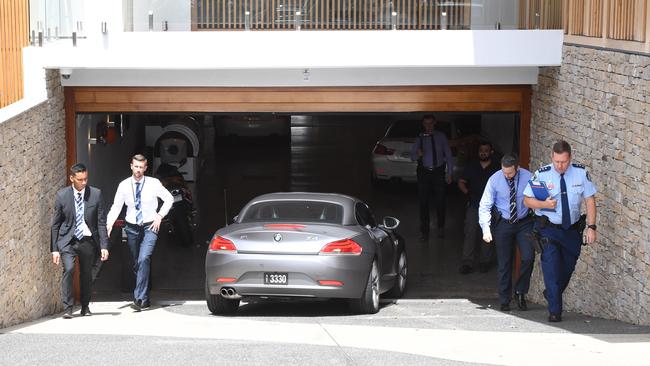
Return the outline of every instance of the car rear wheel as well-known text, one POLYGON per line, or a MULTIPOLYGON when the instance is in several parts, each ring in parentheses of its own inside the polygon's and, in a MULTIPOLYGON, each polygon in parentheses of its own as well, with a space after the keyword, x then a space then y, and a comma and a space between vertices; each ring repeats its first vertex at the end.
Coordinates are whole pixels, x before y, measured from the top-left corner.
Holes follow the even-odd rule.
POLYGON ((208 284, 206 280, 205 289, 205 293, 207 306, 211 313, 216 315, 219 314, 231 314, 236 312, 238 308, 240 303, 240 299, 227 299, 218 294, 216 295, 210 294, 208 284))
POLYGON ((404 295, 406 288, 406 283, 408 271, 408 264, 405 250, 403 248, 398 258, 397 269, 397 276, 394 285, 389 294, 390 297, 396 298, 400 298, 404 295))
POLYGON ((353 299, 351 303, 352 310, 356 313, 371 314, 377 313, 379 309, 379 278, 380 278, 378 266, 376 260, 374 260, 371 267, 366 286, 360 299, 353 299))

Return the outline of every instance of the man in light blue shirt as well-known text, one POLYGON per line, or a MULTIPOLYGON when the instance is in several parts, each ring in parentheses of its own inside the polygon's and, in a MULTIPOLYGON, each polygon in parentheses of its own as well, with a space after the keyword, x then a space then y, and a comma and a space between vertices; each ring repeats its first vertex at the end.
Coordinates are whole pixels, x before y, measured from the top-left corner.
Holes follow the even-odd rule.
POLYGON ((417 137, 411 151, 411 159, 418 162, 417 169, 419 209, 420 219, 420 241, 427 241, 429 237, 430 214, 429 201, 432 192, 436 203, 438 238, 444 238, 445 214, 445 196, 446 186, 452 182, 453 159, 447 138, 443 132, 435 131, 436 121, 434 115, 425 115, 422 124, 424 132, 417 137))
POLYGON ((571 163, 571 146, 565 141, 558 141, 552 146, 552 163, 537 170, 534 180, 545 183, 549 191, 549 197, 543 201, 536 199, 530 186, 526 187, 524 193, 526 206, 535 210, 536 217, 535 228, 539 233, 545 243, 541 257, 542 268, 545 286, 544 295, 548 303, 549 322, 558 322, 562 320, 562 295, 569 282, 579 256, 583 241, 581 229, 579 224, 582 202, 586 202, 586 217, 587 231, 585 235, 585 244, 592 244, 596 239, 596 210, 595 197, 596 189, 589 176, 584 165, 571 163))
POLYGON ((501 170, 493 174, 489 179, 484 190, 479 206, 479 224, 483 232, 483 240, 488 243, 493 242, 493 229, 497 257, 498 275, 498 292, 502 311, 509 311, 512 294, 512 271, 515 243, 518 244, 521 260, 518 279, 515 284, 515 297, 519 310, 527 310, 525 295, 528 291, 534 262, 534 251, 530 236, 533 228, 533 220, 528 214, 528 208, 524 206, 524 189, 532 175, 528 170, 519 167, 518 157, 514 153, 505 155, 501 161, 501 170), (493 216, 493 206, 496 211, 493 216))

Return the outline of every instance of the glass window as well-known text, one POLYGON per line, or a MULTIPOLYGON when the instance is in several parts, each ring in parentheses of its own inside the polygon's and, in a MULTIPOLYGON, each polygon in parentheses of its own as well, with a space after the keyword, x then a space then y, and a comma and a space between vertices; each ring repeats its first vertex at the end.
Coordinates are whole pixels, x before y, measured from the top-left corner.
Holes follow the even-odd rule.
POLYGON ((374 216, 368 206, 361 202, 357 202, 355 206, 355 216, 358 223, 362 226, 369 226, 373 228, 376 227, 376 222, 374 216))
POLYGON ((343 212, 343 207, 338 204, 328 202, 310 201, 273 201, 258 203, 250 207, 241 221, 242 223, 253 222, 302 222, 323 223, 342 224, 343 212))
POLYGON ((398 121, 392 124, 386 136, 390 138, 412 138, 418 136, 422 130, 422 122, 418 120, 408 120, 404 121, 398 121))

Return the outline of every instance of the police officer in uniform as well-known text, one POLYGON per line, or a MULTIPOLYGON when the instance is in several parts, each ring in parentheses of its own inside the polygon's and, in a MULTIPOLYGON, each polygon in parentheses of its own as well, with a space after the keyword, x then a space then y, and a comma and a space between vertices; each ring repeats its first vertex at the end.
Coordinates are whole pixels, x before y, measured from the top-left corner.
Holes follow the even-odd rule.
POLYGON ((552 164, 540 168, 532 179, 536 181, 545 182, 549 191, 549 196, 546 200, 542 201, 536 199, 529 185, 524 192, 525 198, 524 202, 527 207, 535 210, 536 217, 535 228, 540 234, 543 245, 543 251, 541 255, 541 262, 545 286, 544 295, 548 303, 549 322, 560 322, 562 311, 562 295, 568 284, 580 253, 583 240, 580 219, 581 205, 584 200, 586 204, 586 225, 585 244, 593 244, 596 239, 596 208, 595 197, 596 189, 590 178, 584 165, 571 163, 571 146, 565 141, 557 141, 552 148, 552 164))
POLYGON ((534 251, 530 235, 533 228, 533 221, 523 203, 524 197, 523 192, 532 176, 531 172, 519 166, 518 158, 515 153, 504 155, 501 161, 501 170, 493 174, 488 180, 479 204, 479 224, 483 233, 483 240, 487 243, 491 243, 494 237, 497 259, 498 290, 501 311, 510 311, 510 303, 512 296, 512 272, 515 243, 519 245, 521 260, 518 277, 515 286, 515 298, 519 309, 523 311, 528 310, 525 295, 528 291, 534 262, 534 251), (496 209, 495 218, 493 223, 492 212, 493 205, 496 209))

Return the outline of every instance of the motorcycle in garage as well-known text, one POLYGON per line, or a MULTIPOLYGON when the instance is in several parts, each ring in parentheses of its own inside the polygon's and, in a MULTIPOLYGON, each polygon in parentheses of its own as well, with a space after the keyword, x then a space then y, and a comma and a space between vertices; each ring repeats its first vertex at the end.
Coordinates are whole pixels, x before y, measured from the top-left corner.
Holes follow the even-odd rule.
POLYGON ((161 223, 161 231, 165 231, 174 236, 179 244, 184 247, 188 247, 192 245, 194 240, 194 226, 196 211, 194 211, 192 194, 182 174, 174 165, 163 163, 157 168, 156 175, 166 189, 168 189, 174 198, 172 207, 161 223))

